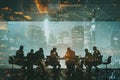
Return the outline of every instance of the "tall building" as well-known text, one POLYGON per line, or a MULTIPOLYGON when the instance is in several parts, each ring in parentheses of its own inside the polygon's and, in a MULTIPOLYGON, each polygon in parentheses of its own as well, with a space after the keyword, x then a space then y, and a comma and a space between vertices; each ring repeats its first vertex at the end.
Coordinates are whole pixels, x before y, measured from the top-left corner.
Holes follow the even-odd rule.
POLYGON ((10 49, 9 45, 10 41, 9 38, 8 34, 9 36, 8 31, 8 23, 6 22, 0 22, 0 63, 8 63, 7 59, 8 61, 8 56, 11 54, 6 54, 9 52, 10 53, 9 49, 10 49))
POLYGON ((28 29, 28 41, 30 41, 30 45, 35 48, 44 47, 46 47, 46 39, 43 29, 41 27, 34 25, 30 25, 28 29))
POLYGON ((0 22, 0 55, 6 52, 7 52, 9 43, 8 34, 7 22, 0 22))
POLYGON ((77 51, 83 50, 84 46, 84 26, 74 26, 76 27, 72 28, 71 36, 72 40, 72 45, 74 49, 75 47, 76 52, 77 51))
POLYGON ((7 63, 6 59, 7 61, 9 54, 7 54, 9 51, 9 44, 10 40, 9 42, 8 31, 8 27, 7 22, 0 22, 0 62, 5 63, 7 63))
POLYGON ((114 48, 112 49, 119 50, 120 48, 120 31, 113 31, 111 37, 111 46, 114 48))
POLYGON ((61 31, 60 33, 59 31, 58 38, 58 42, 57 47, 59 48, 58 52, 59 51, 61 57, 63 57, 65 54, 67 48, 70 47, 71 47, 71 40, 70 33, 67 31, 61 31))
POLYGON ((70 38, 69 32, 65 31, 61 32, 60 31, 58 38, 58 44, 70 44, 70 41, 69 36, 70 38))
POLYGON ((56 45, 57 44, 57 40, 56 35, 54 35, 53 31, 50 31, 48 40, 48 44, 51 45, 56 45))
POLYGON ((92 39, 90 28, 92 27, 88 26, 85 26, 84 29, 84 47, 90 49, 92 48, 92 42, 93 44, 91 37, 92 39))
POLYGON ((93 24, 92 24, 90 29, 91 35, 91 46, 96 46, 96 26, 93 24))

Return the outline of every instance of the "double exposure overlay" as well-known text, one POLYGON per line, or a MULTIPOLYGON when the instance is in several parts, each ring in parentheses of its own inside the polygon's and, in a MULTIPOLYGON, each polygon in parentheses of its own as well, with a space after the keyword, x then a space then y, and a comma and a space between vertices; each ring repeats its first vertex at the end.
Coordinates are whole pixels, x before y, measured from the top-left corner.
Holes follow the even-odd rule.
POLYGON ((111 63, 110 67, 115 68, 119 68, 119 57, 120 49, 119 51, 120 45, 120 35, 119 37, 120 31, 119 32, 120 26, 120 22, 112 21, 96 21, 92 22, 88 21, 67 21, 61 22, 63 21, 56 22, 58 21, 53 21, 45 20, 45 21, 19 22, 14 21, 12 22, 0 22, 0 34, 2 34, 0 40, 1 50, 0 54, 1 58, 1 63, 5 63, 7 62, 7 58, 11 55, 15 55, 15 51, 19 48, 19 45, 24 45, 25 49, 25 55, 27 55, 27 52, 31 49, 37 50, 38 49, 43 46, 45 53, 46 56, 50 54, 50 49, 53 49, 51 48, 56 47, 58 51, 58 53, 62 58, 65 54, 65 50, 66 52, 67 47, 70 47, 75 51, 76 55, 83 57, 85 56, 84 49, 87 48, 89 49, 92 54, 93 52, 92 47, 95 46, 97 46, 104 58, 105 59, 109 56, 113 56, 112 61, 112 65, 111 63), (2 57, 4 56, 5 58, 2 57))
POLYGON ((0 0, 0 80, 120 80, 120 0, 0 0))

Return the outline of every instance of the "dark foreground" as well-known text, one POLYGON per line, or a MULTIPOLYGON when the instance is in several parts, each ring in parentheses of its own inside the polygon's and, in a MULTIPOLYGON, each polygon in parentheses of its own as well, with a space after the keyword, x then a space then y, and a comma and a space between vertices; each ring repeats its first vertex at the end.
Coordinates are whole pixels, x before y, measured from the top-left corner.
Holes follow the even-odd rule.
MULTIPOLYGON (((77 75, 73 77, 75 78, 68 76, 70 77, 67 77, 66 69, 61 69, 61 73, 60 71, 58 75, 59 77, 60 78, 56 77, 58 78, 52 78, 54 77, 53 73, 54 74, 51 69, 47 69, 45 74, 43 75, 45 76, 44 80, 86 80, 90 80, 90 76, 91 78, 91 80, 116 80, 120 80, 120 69, 106 69, 108 70, 104 69, 99 69, 99 71, 97 71, 93 69, 92 68, 91 74, 86 72, 86 70, 82 70, 82 73, 78 72, 79 73, 74 73, 77 75)), ((26 70, 24 74, 23 71, 19 69, 0 69, 0 80, 28 80, 26 74, 27 76, 26 70)), ((43 80, 43 79, 40 78, 40 74, 37 74, 35 68, 32 76, 33 78, 33 80, 43 80)), ((42 75, 41 77, 43 77, 42 75)))

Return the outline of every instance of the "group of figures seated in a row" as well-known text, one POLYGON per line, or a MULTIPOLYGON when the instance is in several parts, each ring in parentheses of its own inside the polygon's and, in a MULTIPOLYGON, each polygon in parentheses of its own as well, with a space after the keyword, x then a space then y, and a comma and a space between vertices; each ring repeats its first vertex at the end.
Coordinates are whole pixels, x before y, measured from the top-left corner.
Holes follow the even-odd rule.
MULTIPOLYGON (((61 66, 59 60, 59 56, 57 52, 57 48, 53 48, 50 52, 50 56, 47 56, 47 57, 45 60, 43 48, 39 48, 39 50, 35 52, 34 51, 32 48, 25 58, 24 53, 24 46, 21 45, 19 49, 16 51, 16 55, 14 56, 10 56, 9 58, 9 62, 10 64, 14 64, 22 66, 22 69, 26 69, 24 68, 27 67, 27 70, 28 74, 27 72, 28 79, 26 80, 32 80, 34 79, 30 76, 33 76, 33 65, 37 65, 38 66, 37 68, 40 72, 41 76, 41 80, 45 80, 43 79, 42 79, 45 74, 46 68, 46 66, 50 65, 54 68, 52 69, 53 71, 53 79, 56 80, 57 80, 59 76, 58 77, 60 70, 61 72, 61 66)), ((86 67, 86 69, 89 73, 91 70, 92 66, 94 66, 98 70, 97 65, 102 64, 102 56, 99 50, 94 46, 93 49, 94 51, 92 55, 88 50, 89 49, 85 49, 85 56, 84 58, 80 58, 75 55, 75 51, 74 51, 70 49, 72 48, 68 47, 64 57, 62 58, 65 58, 65 62, 67 69, 66 73, 68 78, 74 79, 73 78, 73 76, 76 70, 77 69, 82 71, 83 67, 83 63, 86 67)))

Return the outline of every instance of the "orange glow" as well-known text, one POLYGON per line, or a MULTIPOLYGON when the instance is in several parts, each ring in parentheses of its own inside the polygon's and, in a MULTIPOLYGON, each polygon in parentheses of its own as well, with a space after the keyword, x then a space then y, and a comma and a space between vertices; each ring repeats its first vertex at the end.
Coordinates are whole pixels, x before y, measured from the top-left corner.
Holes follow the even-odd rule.
POLYGON ((13 10, 11 8, 7 7, 3 7, 2 10, 13 10))
POLYGON ((68 7, 71 6, 69 7, 73 6, 71 7, 77 7, 81 5, 74 4, 70 5, 72 4, 60 4, 60 8, 68 7))
POLYGON ((34 1, 39 12, 40 13, 48 13, 48 7, 41 4, 42 3, 38 0, 34 0, 34 1))
POLYGON ((5 21, 1 22, 0 23, 0 30, 7 30, 8 29, 7 26, 7 22, 3 22, 5 21))
POLYGON ((23 15, 23 12, 14 12, 14 13, 19 15, 23 15))
POLYGON ((24 15, 24 16, 26 19, 31 20, 31 17, 27 15, 24 15))

